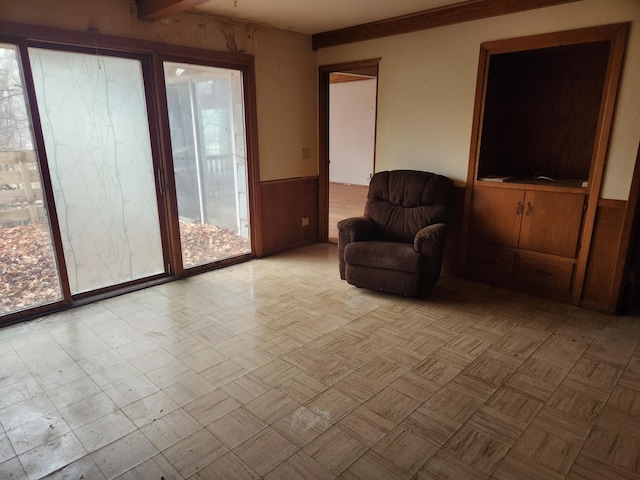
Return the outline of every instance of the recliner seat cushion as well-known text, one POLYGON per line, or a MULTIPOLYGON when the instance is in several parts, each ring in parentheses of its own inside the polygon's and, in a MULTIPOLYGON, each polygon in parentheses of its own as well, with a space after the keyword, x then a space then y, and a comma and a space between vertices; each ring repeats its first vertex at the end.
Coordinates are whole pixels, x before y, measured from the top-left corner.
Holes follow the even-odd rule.
POLYGON ((356 242, 346 245, 344 252, 344 257, 347 264, 364 266, 388 270, 393 270, 415 274, 419 274, 423 267, 424 257, 419 253, 415 251, 412 244, 408 244, 395 242, 375 241, 366 241, 364 242, 356 242))

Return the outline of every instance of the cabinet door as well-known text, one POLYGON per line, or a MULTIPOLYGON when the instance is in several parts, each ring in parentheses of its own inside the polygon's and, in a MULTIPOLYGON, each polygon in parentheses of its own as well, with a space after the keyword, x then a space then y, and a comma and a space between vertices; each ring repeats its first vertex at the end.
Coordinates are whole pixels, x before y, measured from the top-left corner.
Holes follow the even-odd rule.
POLYGON ((517 247, 523 208, 524 190, 486 187, 475 186, 472 205, 471 240, 475 242, 510 247, 517 247))
POLYGON ((540 191, 527 191, 525 197, 519 248, 527 250, 552 254, 572 258, 576 256, 581 227, 584 205, 585 195, 581 194, 540 191))

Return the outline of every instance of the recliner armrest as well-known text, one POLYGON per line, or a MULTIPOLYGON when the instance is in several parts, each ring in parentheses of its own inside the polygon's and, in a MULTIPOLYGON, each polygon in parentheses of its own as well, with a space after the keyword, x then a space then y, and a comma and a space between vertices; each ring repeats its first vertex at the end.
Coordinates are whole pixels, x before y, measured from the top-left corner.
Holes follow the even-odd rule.
POLYGON ((444 247, 444 242, 447 230, 447 225, 443 223, 438 223, 426 227, 420 230, 416 235, 414 241, 414 249, 427 257, 432 257, 436 255, 441 255, 444 247))
POLYGON ((344 281, 346 264, 344 258, 344 248, 350 243, 360 241, 373 240, 375 229, 375 223, 368 217, 364 216, 347 218, 337 223, 338 231, 338 246, 339 264, 340 276, 344 281))
POLYGON ((353 217, 342 220, 337 223, 337 227, 341 238, 344 234, 344 240, 348 243, 373 239, 373 235, 375 230, 375 223, 369 217, 363 216, 358 217, 353 217))

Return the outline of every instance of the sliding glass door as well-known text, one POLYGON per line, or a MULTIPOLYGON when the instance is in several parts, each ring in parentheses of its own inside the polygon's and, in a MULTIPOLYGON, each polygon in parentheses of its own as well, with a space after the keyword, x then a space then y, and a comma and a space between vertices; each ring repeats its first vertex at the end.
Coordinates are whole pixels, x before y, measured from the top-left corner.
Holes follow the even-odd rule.
POLYGON ((184 269, 250 253, 250 229, 248 207, 246 143, 242 80, 242 73, 236 70, 181 63, 165 62, 164 69, 174 172, 178 209, 182 263, 184 269))
POLYGON ((249 184, 257 185, 257 171, 248 161, 247 144, 255 151, 254 122, 245 119, 245 94, 253 88, 252 58, 221 56, 217 67, 189 62, 203 57, 203 51, 180 48, 178 57, 169 45, 130 47, 128 41, 97 47, 94 35, 65 46, 56 35, 53 40, 31 38, 32 31, 23 34, 0 32, 0 324, 76 303, 80 299, 97 298, 169 278, 180 277, 252 256, 250 217, 249 184))
POLYGON ((71 292, 75 294, 96 290, 160 274, 165 271, 146 101, 141 62, 136 59, 35 48, 29 48, 29 55, 62 239, 71 292))

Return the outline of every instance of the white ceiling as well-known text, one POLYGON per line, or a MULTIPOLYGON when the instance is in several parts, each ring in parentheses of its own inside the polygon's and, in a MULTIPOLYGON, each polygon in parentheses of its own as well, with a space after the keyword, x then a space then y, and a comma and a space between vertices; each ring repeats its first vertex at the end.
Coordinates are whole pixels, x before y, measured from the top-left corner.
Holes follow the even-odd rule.
POLYGON ((210 0, 198 6, 197 10, 205 11, 211 14, 218 15, 307 34, 314 34, 404 15, 462 2, 458 0, 210 0))

